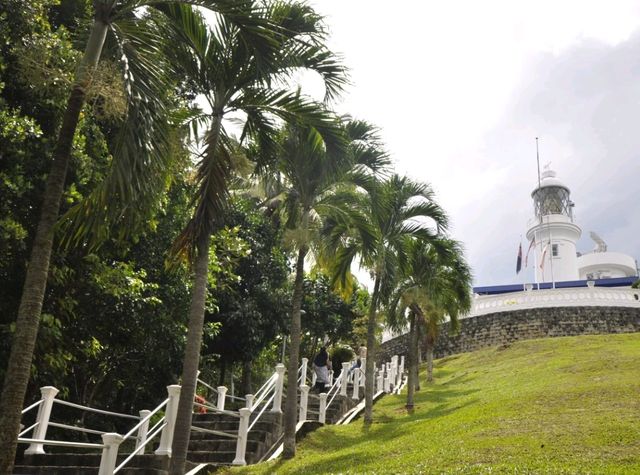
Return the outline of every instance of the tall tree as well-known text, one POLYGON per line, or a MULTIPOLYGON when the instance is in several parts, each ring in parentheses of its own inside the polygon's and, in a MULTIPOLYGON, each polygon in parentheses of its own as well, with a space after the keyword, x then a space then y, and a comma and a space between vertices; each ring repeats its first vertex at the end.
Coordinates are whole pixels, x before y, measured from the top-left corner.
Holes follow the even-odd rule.
MULTIPOLYGON (((117 199, 132 203, 131 195, 143 191, 153 192, 162 176, 162 165, 168 158, 168 129, 170 125, 165 106, 167 73, 171 70, 161 54, 162 38, 153 12, 165 1, 149 0, 93 0, 93 19, 83 55, 78 65, 60 127, 44 192, 40 215, 27 270, 8 364, 0 402, 0 473, 10 473, 13 465, 19 429, 20 415, 28 380, 44 297, 54 236, 54 227, 57 221, 73 143, 80 116, 106 43, 112 44, 120 59, 124 89, 127 96, 126 116, 114 149, 113 179, 103 186, 98 194, 102 206, 117 199), (141 168, 157 179, 146 182, 146 189, 135 188, 131 178, 141 168)), ((243 31, 263 38, 265 34, 250 21, 246 24, 241 21, 247 18, 245 2, 235 3, 229 0, 194 0, 190 2, 215 9, 231 21, 241 24, 243 31)), ((74 217, 80 229, 84 226, 79 220, 95 223, 103 213, 83 214, 76 212, 74 217)), ((119 209, 115 216, 127 215, 139 210, 132 206, 119 209)))
POLYGON ((215 29, 210 28, 202 16, 193 9, 177 5, 165 7, 163 11, 171 18, 175 37, 174 60, 180 64, 189 85, 205 99, 211 111, 196 113, 191 124, 198 126, 205 124, 204 147, 199 157, 196 176, 198 190, 193 200, 193 217, 174 244, 174 253, 194 263, 195 279, 189 316, 189 323, 182 377, 182 388, 173 442, 170 474, 183 474, 190 435, 192 409, 201 347, 207 282, 206 278, 210 237, 213 230, 223 225, 230 177, 233 171, 234 142, 227 133, 228 118, 244 114, 240 141, 253 140, 271 157, 275 152, 276 117, 285 121, 302 120, 316 131, 337 142, 341 140, 334 117, 320 105, 285 87, 293 74, 302 69, 320 73, 326 88, 326 99, 340 92, 346 80, 343 69, 335 57, 324 45, 325 33, 321 19, 309 6, 299 3, 273 2, 258 13, 279 31, 271 37, 275 53, 268 57, 257 55, 246 43, 238 27, 222 20, 215 29))
POLYGON ((303 300, 304 264, 310 252, 323 265, 327 262, 325 239, 321 231, 327 226, 333 229, 329 241, 339 241, 348 228, 347 223, 359 222, 364 241, 367 229, 364 218, 352 204, 356 185, 367 182, 386 170, 389 158, 376 147, 378 138, 375 129, 363 121, 347 121, 343 127, 347 145, 337 147, 312 128, 301 125, 291 125, 285 129, 279 158, 275 164, 275 178, 272 182, 272 204, 277 202, 284 217, 285 239, 297 253, 291 313, 289 361, 284 423, 284 444, 283 457, 288 458, 295 456, 295 429, 297 414, 297 377, 301 332, 301 308, 303 300))
POLYGON ((371 270, 374 280, 367 320, 367 355, 365 373, 365 409, 364 422, 369 425, 373 419, 374 368, 377 324, 380 306, 387 301, 402 271, 408 264, 408 243, 413 239, 429 242, 435 241, 448 224, 446 213, 435 201, 433 192, 429 186, 398 175, 392 175, 387 181, 371 183, 363 203, 370 213, 371 235, 373 239, 366 241, 350 240, 341 246, 336 254, 337 266, 341 275, 347 274, 354 259, 359 256, 361 265, 371 270))
POLYGON ((393 329, 400 330, 406 328, 406 312, 409 319, 409 375, 406 406, 409 410, 413 409, 413 399, 418 377, 419 326, 425 327, 427 342, 428 363, 433 361, 433 347, 439 326, 449 317, 452 331, 457 328, 459 315, 469 310, 471 301, 471 272, 464 258, 462 247, 458 242, 447 238, 442 238, 430 244, 420 240, 411 240, 408 244, 408 264, 398 280, 387 309, 387 322, 393 329))

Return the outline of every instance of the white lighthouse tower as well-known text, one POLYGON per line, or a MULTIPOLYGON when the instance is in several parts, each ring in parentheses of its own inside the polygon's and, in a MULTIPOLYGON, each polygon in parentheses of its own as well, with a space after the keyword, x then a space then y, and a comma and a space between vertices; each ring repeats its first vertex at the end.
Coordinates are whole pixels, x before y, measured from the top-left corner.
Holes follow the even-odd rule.
POLYGON ((556 178, 556 173, 546 165, 538 185, 531 194, 534 202, 535 219, 530 221, 527 236, 528 241, 534 240, 536 282, 550 282, 573 281, 580 279, 578 269, 578 260, 576 250, 576 243, 581 235, 581 228, 573 222, 573 203, 570 199, 570 189, 556 178))

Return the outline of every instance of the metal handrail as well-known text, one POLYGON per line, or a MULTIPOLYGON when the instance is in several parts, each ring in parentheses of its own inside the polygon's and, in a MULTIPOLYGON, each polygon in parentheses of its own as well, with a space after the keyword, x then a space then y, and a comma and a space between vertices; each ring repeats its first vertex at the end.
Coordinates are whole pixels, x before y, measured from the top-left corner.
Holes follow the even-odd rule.
POLYGON ((22 416, 32 409, 40 405, 44 400, 45 399, 40 399, 31 405, 21 411, 22 416))
POLYGON ((101 435, 107 433, 104 431, 102 431, 91 429, 80 427, 72 426, 64 424, 49 421, 48 426, 56 427, 64 429, 72 430, 74 431, 87 433, 101 435))
POLYGON ((330 389, 327 394, 330 395, 332 390, 336 387, 336 389, 333 395, 329 401, 326 405, 327 410, 339 392, 340 387, 341 389, 342 382, 342 378, 338 378, 330 389))
POLYGON ((101 449, 105 447, 105 444, 85 443, 75 442, 61 441, 40 439, 26 438, 18 438, 18 443, 49 445, 59 446, 66 447, 89 448, 94 448, 101 449))
POLYGON ((80 405, 66 401, 58 399, 54 399, 53 402, 63 405, 83 410, 100 414, 132 419, 137 420, 141 417, 127 414, 123 414, 89 407, 80 405))
POLYGON ((127 433, 123 436, 125 440, 133 435, 143 424, 150 420, 152 416, 156 414, 157 412, 168 404, 170 398, 167 398, 151 412, 146 416, 127 433))
POLYGON ((269 405, 274 400, 275 396, 275 391, 274 393, 268 401, 263 407, 254 420, 249 426, 247 430, 247 433, 252 429, 264 412, 269 405))
POLYGON ((257 406, 262 403, 266 396, 273 387, 275 387, 277 376, 278 378, 278 373, 274 373, 263 385, 258 391, 255 396, 254 403, 253 401, 253 406, 257 406))
POLYGON ((194 406, 202 407, 216 413, 232 416, 238 418, 240 418, 240 416, 237 412, 224 410, 221 410, 214 406, 206 404, 201 403, 194 401, 194 406))
MULTIPOLYGON (((113 474, 115 474, 121 470, 131 459, 146 447, 146 446, 156 435, 162 431, 167 424, 168 423, 164 422, 153 432, 148 436, 144 444, 142 444, 133 451, 128 457, 123 460, 123 462, 114 469, 113 474)), ((155 429, 162 420, 154 426, 154 430, 155 429)))
MULTIPOLYGON (((204 381, 198 378, 197 381, 203 385, 217 394, 218 394, 218 390, 210 385, 204 381)), ((242 397, 239 397, 228 394, 226 394, 225 397, 242 401, 246 401, 246 399, 242 397)))
MULTIPOLYGON (((255 399, 253 403, 252 404, 252 408, 257 408, 259 406, 264 402, 267 396, 271 391, 271 389, 274 389, 274 396, 275 394, 275 380, 263 393, 259 398, 255 399)), ((266 404, 269 405, 268 401, 266 404)), ((253 413, 253 409, 252 410, 253 413)))
POLYGON ((237 439, 238 435, 223 431, 219 431, 215 430, 202 428, 197 426, 191 426, 191 429, 200 432, 232 438, 237 439))
POLYGON ((19 433, 19 437, 20 437, 27 433, 39 425, 41 423, 38 421, 36 421, 33 425, 19 433))

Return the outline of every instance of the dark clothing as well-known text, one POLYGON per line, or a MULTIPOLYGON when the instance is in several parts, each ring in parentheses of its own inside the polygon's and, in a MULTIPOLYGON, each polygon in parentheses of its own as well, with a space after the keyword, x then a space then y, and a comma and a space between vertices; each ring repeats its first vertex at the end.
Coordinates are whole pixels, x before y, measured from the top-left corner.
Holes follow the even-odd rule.
POLYGON ((313 362, 315 366, 321 367, 326 365, 329 358, 329 356, 326 350, 321 350, 316 357, 315 357, 313 362))

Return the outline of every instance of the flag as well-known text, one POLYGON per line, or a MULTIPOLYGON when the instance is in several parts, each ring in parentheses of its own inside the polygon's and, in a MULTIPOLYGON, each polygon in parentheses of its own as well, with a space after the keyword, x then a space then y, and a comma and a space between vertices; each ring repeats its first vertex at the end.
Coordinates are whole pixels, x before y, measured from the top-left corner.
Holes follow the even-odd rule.
POLYGON ((549 245, 545 245, 542 252, 541 261, 539 265, 540 269, 544 270, 544 266, 546 254, 548 246, 549 245))
POLYGON ((521 271, 522 265, 522 246, 520 242, 519 246, 517 258, 516 269, 516 274, 517 274, 521 271))
POLYGON ((525 268, 528 267, 528 257, 532 248, 535 247, 535 236, 534 236, 531 241, 526 255, 525 258, 525 268))

